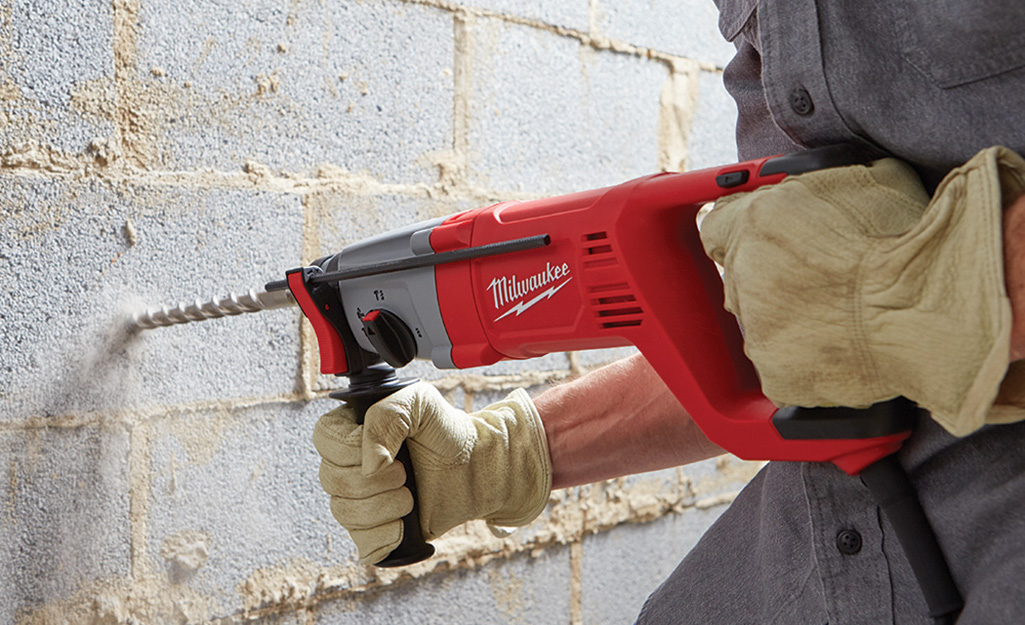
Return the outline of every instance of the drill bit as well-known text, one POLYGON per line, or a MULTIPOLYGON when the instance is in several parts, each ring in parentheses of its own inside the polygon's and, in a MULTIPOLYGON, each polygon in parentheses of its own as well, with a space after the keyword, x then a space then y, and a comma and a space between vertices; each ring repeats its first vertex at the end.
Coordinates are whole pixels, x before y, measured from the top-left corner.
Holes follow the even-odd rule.
POLYGON ((164 306, 158 309, 149 309, 144 312, 138 312, 131 316, 130 323, 135 329, 148 329, 210 319, 274 309, 295 305, 295 301, 289 290, 259 291, 252 289, 246 293, 239 295, 232 293, 225 297, 211 299, 204 302, 200 300, 187 304, 182 302, 173 307, 164 306))

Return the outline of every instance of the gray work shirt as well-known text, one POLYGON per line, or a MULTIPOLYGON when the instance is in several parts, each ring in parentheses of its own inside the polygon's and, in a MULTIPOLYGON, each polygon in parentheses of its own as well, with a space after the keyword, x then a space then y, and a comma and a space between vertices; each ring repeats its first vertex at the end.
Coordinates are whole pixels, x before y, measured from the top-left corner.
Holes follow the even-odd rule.
POLYGON ((947 172, 987 146, 1002 145, 1025 154, 1025 3, 1020 0, 831 0, 719 0, 721 33, 738 47, 737 56, 726 69, 723 80, 739 105, 738 146, 743 159, 844 142, 871 148, 878 154, 895 156, 914 164, 932 186, 947 172))
MULTIPOLYGON (((930 186, 981 149, 999 143, 1025 155, 1025 3, 1021 0, 821 0, 718 0, 721 31, 737 46, 737 55, 724 72, 724 82, 738 104, 737 143, 743 160, 845 141, 912 162, 930 186)), ((930 624, 925 601, 892 530, 860 481, 827 464, 772 462, 745 489, 664 584, 647 601, 637 623, 794 624, 930 624)), ((966 604, 958 625, 1025 622, 1025 423, 989 427, 957 440, 926 416, 900 454, 936 532, 966 604)), ((1025 413, 1025 384, 1006 381, 1002 396, 1025 413)))

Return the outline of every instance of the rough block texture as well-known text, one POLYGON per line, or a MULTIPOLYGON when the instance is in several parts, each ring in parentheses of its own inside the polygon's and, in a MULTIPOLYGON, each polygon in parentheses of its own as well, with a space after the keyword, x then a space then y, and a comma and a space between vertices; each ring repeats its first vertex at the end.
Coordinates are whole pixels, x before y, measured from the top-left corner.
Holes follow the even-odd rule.
POLYGON ((0 66, 0 139, 4 148, 0 152, 6 159, 39 144, 61 153, 74 154, 84 152, 94 139, 107 137, 113 132, 113 124, 85 106, 83 95, 101 84, 109 84, 114 74, 113 26, 111 2, 99 0, 18 0, 0 5, 0 55, 5 60, 0 66))
MULTIPOLYGON (((398 572, 361 566, 349 536, 335 523, 317 478, 319 460, 309 438, 317 417, 337 404, 326 395, 345 381, 320 375, 313 331, 294 308, 127 334, 122 321, 133 310, 260 287, 289 269, 383 231, 506 199, 526 199, 614 184, 639 175, 734 161, 734 109, 720 83, 730 46, 718 40, 712 1, 512 0, 371 0, 305 1, 14 0, 0 5, 0 264, 0 447, 7 486, 0 515, 0 620, 23 625, 407 623, 553 623, 573 625, 631 621, 644 599, 757 468, 730 458, 556 491, 538 520, 505 539, 494 538, 482 522, 468 522, 436 540, 436 557, 398 572)), ((467 371, 442 371, 416 362, 402 373, 432 381, 455 406, 475 410, 522 386, 532 394, 635 351, 628 348, 557 354, 467 371)))
POLYGON ((583 623, 629 623, 635 620, 649 594, 657 588, 677 566, 682 558, 696 543, 701 534, 718 518, 725 506, 718 506, 694 511, 688 514, 671 516, 654 523, 640 525, 626 525, 616 530, 583 538, 581 577, 583 623))
POLYGON ((698 83, 699 87, 690 140, 690 164, 693 169, 716 166, 738 160, 735 136, 730 131, 736 121, 737 111, 735 103, 723 87, 721 73, 700 72, 698 83))
POLYGON ((588 30, 589 19, 588 2, 579 0, 461 0, 457 3, 462 6, 475 8, 498 14, 531 20, 537 20, 549 25, 575 29, 583 32, 588 30))
POLYGON ((448 149, 452 123, 452 16, 438 9, 388 0, 318 3, 258 1, 239 6, 233 3, 191 3, 186 11, 177 3, 144 2, 140 11, 135 87, 146 108, 149 137, 141 137, 136 148, 168 169, 204 167, 235 171, 251 158, 274 169, 303 170, 325 162, 353 171, 366 171, 381 179, 398 182, 426 182, 437 176, 431 155, 448 149))
POLYGON ((470 181, 483 187, 550 194, 573 192, 615 184, 657 170, 659 95, 669 72, 663 63, 624 55, 596 52, 573 39, 491 19, 476 21, 468 32, 472 40, 473 62, 470 72, 472 89, 469 137, 470 181))
POLYGON ((406 623, 420 625, 439 623, 463 623, 479 625, 510 625, 522 623, 571 623, 570 595, 571 577, 569 548, 549 550, 535 557, 523 555, 492 563, 478 569, 465 569, 444 573, 413 583, 399 583, 387 593, 369 593, 364 596, 356 595, 346 601, 336 602, 322 611, 322 621, 340 625, 362 625, 366 623, 406 623))
POLYGON ((131 336, 124 331, 125 316, 152 304, 226 295, 230 288, 256 286, 276 277, 300 255, 301 206, 295 196, 229 189, 176 186, 142 186, 97 181, 0 175, 0 189, 7 211, 5 244, 0 260, 5 276, 0 316, 5 328, 2 341, 5 358, 0 370, 1 421, 36 416, 59 416, 206 400, 263 396, 292 392, 296 385, 298 346, 296 317, 279 311, 131 336))
POLYGON ((213 599, 219 613, 231 613, 267 602, 267 586, 260 582, 280 563, 292 561, 325 568, 353 565, 357 552, 331 517, 328 498, 320 488, 317 475, 320 460, 310 442, 316 418, 336 404, 328 399, 307 404, 269 403, 254 407, 177 413, 154 418, 146 423, 150 441, 149 484, 146 539, 147 561, 156 576, 166 576, 167 583, 186 585, 193 593, 213 599))
POLYGON ((600 34, 635 45, 669 53, 676 56, 701 61, 723 67, 733 55, 734 47, 722 38, 717 27, 718 13, 712 0, 597 0, 596 17, 597 27, 600 34))
POLYGON ((6 486, 0 522, 0 559, 0 622, 13 623, 19 614, 72 594, 83 580, 126 575, 129 570, 129 478, 127 470, 129 447, 127 432, 117 424, 95 423, 87 427, 15 430, 0 432, 0 452, 5 460, 3 482, 6 486))

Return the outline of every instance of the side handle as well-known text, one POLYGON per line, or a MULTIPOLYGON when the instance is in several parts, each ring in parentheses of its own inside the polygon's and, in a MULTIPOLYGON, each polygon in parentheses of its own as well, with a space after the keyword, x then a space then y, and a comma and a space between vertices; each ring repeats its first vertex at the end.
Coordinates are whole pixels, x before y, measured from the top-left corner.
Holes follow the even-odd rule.
MULTIPOLYGON (((403 528, 403 537, 401 543, 384 559, 375 565, 379 567, 388 568, 404 566, 425 560, 435 554, 435 548, 424 539, 420 523, 418 499, 415 477, 407 443, 404 442, 396 455, 396 461, 401 462, 405 470, 406 480, 404 484, 413 495, 413 507, 410 513, 402 518, 403 528)), ((395 378, 393 369, 382 363, 375 370, 387 373, 386 366, 391 375, 384 378, 365 380, 350 379, 350 387, 346 390, 331 392, 330 397, 344 401, 355 410, 358 424, 363 424, 367 410, 375 403, 398 390, 415 382, 415 379, 399 380, 395 378)))
MULTIPOLYGON (((315 283, 314 278, 324 274, 319 266, 292 269, 286 273, 287 284, 303 313, 312 324, 316 332, 321 359, 321 372, 350 378, 348 388, 330 393, 330 397, 346 402, 355 411, 358 423, 363 424, 367 410, 375 403, 415 381, 398 379, 394 368, 382 361, 379 355, 364 351, 359 347, 344 318, 344 307, 336 286, 328 282, 315 283)), ((395 458, 404 465, 406 477, 405 485, 413 495, 414 503, 412 511, 403 518, 403 539, 399 546, 383 560, 376 565, 380 567, 395 567, 409 565, 426 559, 434 554, 435 548, 424 540, 420 524, 416 483, 407 444, 403 443, 395 458)))

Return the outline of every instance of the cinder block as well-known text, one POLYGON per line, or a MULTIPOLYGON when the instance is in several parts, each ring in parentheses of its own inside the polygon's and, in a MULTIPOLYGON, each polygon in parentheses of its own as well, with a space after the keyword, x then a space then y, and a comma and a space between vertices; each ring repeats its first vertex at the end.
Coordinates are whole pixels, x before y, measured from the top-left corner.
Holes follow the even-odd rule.
POLYGON ((274 169, 301 170, 325 162, 394 182, 434 182, 437 178, 436 157, 451 148, 452 108, 453 19, 450 13, 432 7, 390 0, 316 3, 260 1, 245 4, 196 2, 181 3, 143 2, 138 25, 138 86, 148 97, 153 155, 160 167, 175 169, 205 167, 234 171, 252 158, 274 169))
POLYGON ((670 514, 650 523, 620 526, 611 531, 584 537, 582 545, 581 592, 583 623, 587 625, 605 623, 631 623, 636 619, 647 597, 666 579, 709 526, 718 518, 726 506, 718 506, 706 509, 688 509, 678 514, 670 514))
POLYGON ((678 503, 682 510, 665 514, 652 521, 638 524, 622 524, 608 531, 585 535, 582 545, 581 592, 583 623, 627 623, 635 620, 647 596, 666 578, 724 510, 733 493, 743 487, 757 466, 729 457, 723 457, 672 469, 627 477, 621 484, 626 497, 639 497, 639 502, 661 492, 674 497, 680 494, 681 473, 689 482, 685 498, 678 503))
MULTIPOLYGON (((497 196, 562 193, 608 185, 657 169, 659 97, 670 70, 665 62, 586 46, 549 25, 586 31, 595 17, 601 35, 673 54, 721 63, 701 37, 705 17, 661 2, 463 0, 463 4, 511 17, 468 20, 471 57, 456 59, 454 10, 401 0, 322 2, 171 3, 141 0, 136 22, 122 3, 96 0, 17 0, 0 11, 0 155, 38 144, 64 155, 87 154, 94 139, 124 138, 126 164, 176 171, 174 179, 117 167, 111 177, 20 171, 0 175, 0 424, 8 496, 0 509, 0 623, 40 616, 40 609, 66 599, 97 621, 249 619, 284 623, 305 603, 322 623, 567 623, 573 621, 571 548, 554 546, 534 555, 504 555, 487 565, 446 570, 362 592, 346 592, 372 575, 357 565, 355 545, 333 519, 317 478, 319 459, 309 438, 317 418, 338 403, 290 401, 300 382, 299 312, 291 309, 159 329, 132 336, 118 333, 119 316, 135 307, 211 297, 260 286, 317 251, 326 254, 383 231, 470 208, 464 200, 424 199, 413 189, 316 192, 275 178, 281 192, 260 191, 208 170, 238 171, 250 159, 273 170, 300 171, 332 184, 329 164, 392 184, 434 183, 454 148, 456 101, 468 103, 468 182, 497 196), (144 602, 158 594, 174 616, 146 619, 144 602), (466 92, 455 94, 455 62, 468 62, 466 92), (19 420, 52 416, 54 427, 26 430, 19 420), (114 84, 114 54, 131 70, 114 84), (145 459, 130 464, 130 438, 145 459), (129 30, 134 37, 115 39, 114 24, 129 30), (129 110, 131 125, 113 126, 129 110)), ((710 508, 586 536, 583 546, 584 623, 632 619, 644 597, 717 509, 710 508)), ((710 74, 703 74, 690 150, 691 165, 720 161, 718 133, 733 130, 710 74)), ((561 500, 614 505, 614 495, 682 488, 673 471, 624 479, 594 496, 561 500)), ((685 470, 699 486, 683 506, 736 488, 739 479, 705 462, 685 470)), ((568 370, 565 353, 468 372, 535 381, 528 373, 568 370)), ((555 510, 507 540, 510 552, 562 531, 573 537, 575 516, 553 517, 555 510)), ((449 390, 456 405, 479 407, 505 396, 507 388, 449 390)), ((403 373, 433 380, 451 374, 419 362, 403 373)), ((582 354, 585 366, 630 349, 582 354)), ((318 389, 339 386, 339 380, 319 378, 318 389)), ((442 548, 467 549, 459 535, 442 548)))
POLYGON ((588 30, 589 19, 588 14, 588 2, 579 0, 460 0, 459 5, 482 9, 506 15, 540 21, 550 25, 578 30, 584 32, 588 30))
MULTIPOLYGON (((150 498, 147 517, 149 563, 172 584, 185 584, 191 592, 209 599, 214 611, 221 615, 313 595, 325 578, 355 567, 356 547, 330 514, 329 503, 318 482, 319 458, 309 440, 318 415, 335 405, 327 400, 307 404, 274 404, 217 413, 170 414, 146 423, 152 433, 150 498), (201 559, 186 560, 172 547, 192 541, 204 553, 201 559)), ((401 582, 375 593, 324 600, 318 609, 331 623, 384 623, 403 618, 410 622, 505 622, 515 617, 530 622, 548 622, 549 615, 568 613, 568 561, 565 551, 555 551, 534 560, 516 558, 476 571, 433 574, 412 584, 401 582)), ((339 581, 330 587, 333 594, 345 587, 339 581)))
POLYGON ((713 63, 722 67, 732 58, 734 51, 733 45, 725 41, 718 29, 718 12, 712 0, 597 0, 597 27, 601 34, 622 41, 689 59, 713 63))
POLYGON ((340 252, 351 245, 382 234, 434 218, 445 217, 476 206, 465 202, 383 192, 374 195, 356 194, 341 190, 326 189, 306 194, 304 201, 316 217, 317 245, 315 255, 324 256, 340 252))
POLYGON ((308 582, 309 587, 295 588, 296 595, 310 594, 319 580, 310 570, 341 570, 356 563, 356 547, 330 514, 329 499, 318 483, 319 458, 310 439, 318 416, 336 406, 336 401, 322 400, 308 404, 276 403, 222 411, 176 412, 146 422, 151 437, 149 502, 146 513, 148 563, 158 576, 165 576, 169 584, 184 584, 195 594, 209 598, 220 615, 270 602, 289 594, 288 585, 308 582), (181 554, 198 553, 199 557, 188 558, 181 554))
POLYGON ((11 623, 49 603, 59 601, 81 592, 87 592, 91 580, 127 576, 130 568, 129 516, 128 435, 122 428, 98 424, 84 426, 10 430, 0 432, 0 455, 5 459, 1 468, 5 492, 0 511, 0 562, 0 622, 11 623))
POLYGON ((701 72, 698 80, 699 90, 688 146, 688 156, 691 169, 717 166, 736 162, 738 158, 735 129, 737 118, 736 104, 723 85, 721 73, 701 72))
POLYGON ((91 114, 85 101, 90 90, 101 89, 114 78, 112 2, 100 0, 27 0, 6 3, 0 23, 0 47, 4 59, 0 74, 0 153, 21 149, 24 144, 35 144, 58 151, 66 156, 83 153, 93 139, 110 137, 114 126, 94 110, 91 114))
POLYGON ((238 189, 143 186, 51 178, 0 176, 0 195, 10 216, 3 223, 5 245, 0 256, 0 318, 3 324, 0 394, 4 405, 0 420, 133 409, 140 406, 291 393, 295 389, 298 369, 298 312, 280 310, 128 334, 123 331, 124 315, 134 310, 257 287, 299 263, 302 215, 299 197, 238 189))
POLYGON ((659 97, 669 69, 658 61, 584 47, 575 39, 494 20, 476 20, 469 30, 473 45, 469 133, 470 181, 479 186, 496 190, 556 194, 607 186, 657 171, 659 97))
POLYGON ((317 614, 321 622, 339 625, 363 625, 369 623, 446 623, 460 625, 502 625, 522 623, 554 624, 571 622, 570 593, 570 577, 569 548, 551 548, 536 556, 521 556, 495 561, 477 569, 459 569, 437 574, 411 582, 400 582, 384 591, 327 601, 318 606, 317 614))

